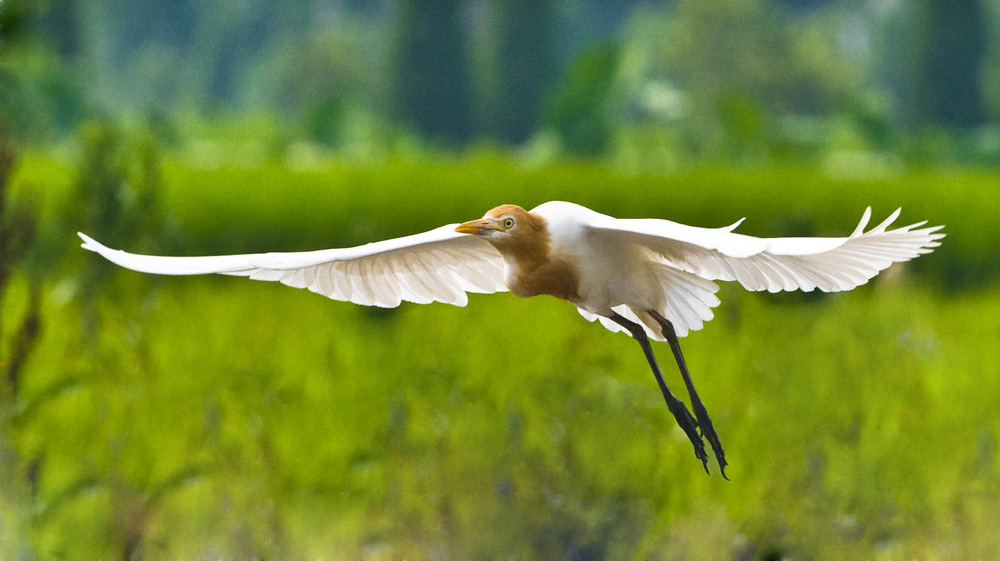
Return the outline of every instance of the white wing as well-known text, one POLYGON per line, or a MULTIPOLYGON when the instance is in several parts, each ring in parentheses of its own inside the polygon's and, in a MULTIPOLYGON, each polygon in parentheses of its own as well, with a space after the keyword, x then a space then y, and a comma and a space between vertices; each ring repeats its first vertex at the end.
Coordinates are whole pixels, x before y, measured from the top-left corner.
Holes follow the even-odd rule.
POLYGON ((895 262, 902 262, 932 251, 944 234, 936 233, 943 226, 923 227, 926 221, 892 230, 886 229, 900 214, 899 208, 883 222, 868 232, 863 232, 872 214, 869 206, 854 232, 849 237, 781 238, 760 238, 732 233, 742 220, 726 228, 711 229, 688 226, 666 220, 646 219, 611 219, 597 221, 591 225, 595 235, 614 236, 622 242, 642 245, 660 255, 667 264, 709 280, 737 281, 749 290, 776 292, 784 290, 819 290, 827 292, 849 290, 864 283, 895 262))
POLYGON ((488 293, 507 291, 504 281, 504 262, 498 251, 482 238, 456 232, 454 223, 419 234, 349 248, 290 253, 272 253, 195 257, 165 257, 133 254, 109 248, 81 233, 83 248, 96 252, 120 266, 140 272, 170 275, 189 275, 215 273, 244 276, 258 280, 278 281, 289 286, 308 289, 334 299, 383 307, 396 307, 403 301, 426 303, 437 301, 463 306, 468 302, 467 292, 488 293))

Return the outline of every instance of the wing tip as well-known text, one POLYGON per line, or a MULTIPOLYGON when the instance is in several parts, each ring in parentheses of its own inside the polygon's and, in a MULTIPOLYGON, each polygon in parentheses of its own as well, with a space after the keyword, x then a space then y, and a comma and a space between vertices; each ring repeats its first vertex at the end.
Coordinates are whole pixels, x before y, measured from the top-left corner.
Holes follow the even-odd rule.
POLYGON ((895 211, 890 214, 882 224, 874 229, 880 231, 885 231, 890 225, 894 223, 901 213, 901 207, 898 207, 895 211))
POLYGON ((80 246, 84 249, 95 252, 100 253, 101 249, 105 249, 105 246, 104 246, 92 238, 82 232, 77 232, 78 237, 84 241, 80 246))
POLYGON ((862 217, 858 225, 849 237, 852 238, 856 238, 864 233, 864 229, 868 224, 870 220, 872 212, 872 207, 868 206, 864 212, 862 217))
POLYGON ((743 223, 746 219, 746 217, 742 217, 732 224, 731 225, 720 228, 720 230, 728 232, 732 232, 743 223))

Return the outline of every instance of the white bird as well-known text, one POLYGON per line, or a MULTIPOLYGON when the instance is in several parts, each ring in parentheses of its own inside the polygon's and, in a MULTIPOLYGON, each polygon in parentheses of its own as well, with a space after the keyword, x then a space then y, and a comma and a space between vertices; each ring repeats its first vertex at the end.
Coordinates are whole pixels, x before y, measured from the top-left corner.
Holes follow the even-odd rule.
POLYGON ((708 461, 703 438, 709 441, 724 478, 726 462, 724 452, 706 409, 695 390, 677 340, 713 317, 712 308, 719 304, 715 280, 736 281, 749 290, 774 292, 793 290, 847 291, 864 283, 895 262, 907 261, 940 245, 942 226, 924 227, 924 222, 888 231, 900 210, 871 230, 864 232, 872 211, 868 208, 852 234, 846 237, 760 238, 733 233, 742 220, 723 228, 699 228, 661 219, 617 219, 569 202, 547 202, 529 211, 515 205, 502 205, 488 211, 482 219, 443 226, 427 232, 350 248, 303 252, 194 257, 164 257, 133 254, 110 249, 80 232, 84 247, 123 267, 148 274, 183 275, 218 273, 279 282, 294 287, 308 289, 334 299, 391 308, 404 301, 427 303, 438 301, 461 306, 468 304, 467 292, 491 293, 509 290, 519 297, 550 295, 571 302, 588 321, 598 320, 611 331, 626 331, 640 343, 669 408, 693 444, 696 455, 708 472, 708 461), (668 340, 688 391, 694 415, 667 388, 648 340, 668 340))

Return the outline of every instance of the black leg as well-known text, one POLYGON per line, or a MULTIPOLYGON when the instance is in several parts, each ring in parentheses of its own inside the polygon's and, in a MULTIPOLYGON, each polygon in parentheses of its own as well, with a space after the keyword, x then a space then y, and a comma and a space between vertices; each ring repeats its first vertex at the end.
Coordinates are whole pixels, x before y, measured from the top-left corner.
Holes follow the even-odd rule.
POLYGON ((727 464, 723 448, 706 409, 695 388, 686 365, 674 327, 671 322, 654 310, 648 311, 656 321, 660 324, 663 334, 667 339, 679 368, 690 396, 693 412, 701 429, 702 435, 710 443, 724 478, 728 480, 725 474, 725 468, 727 464))
POLYGON ((702 461, 704 468, 708 474, 708 459, 703 440, 697 429, 698 425, 696 420, 692 416, 683 402, 671 393, 664 380, 658 366, 647 336, 642 326, 625 318, 614 312, 609 318, 628 330, 640 345, 653 372, 668 407, 671 412, 692 443, 696 457, 702 461))

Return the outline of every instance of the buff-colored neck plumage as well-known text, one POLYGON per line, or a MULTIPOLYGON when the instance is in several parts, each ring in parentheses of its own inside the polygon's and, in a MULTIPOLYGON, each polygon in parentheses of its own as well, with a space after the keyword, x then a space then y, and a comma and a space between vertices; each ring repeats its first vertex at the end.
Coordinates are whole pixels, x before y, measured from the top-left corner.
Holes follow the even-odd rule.
POLYGON ((573 301, 578 298, 579 274, 576 266, 564 259, 552 255, 550 243, 551 237, 545 219, 539 215, 531 213, 516 205, 507 204, 491 209, 485 216, 489 218, 513 217, 517 225, 505 235, 490 241, 503 256, 509 267, 507 282, 509 288, 516 296, 525 297, 541 295, 550 295, 566 300, 573 301))

